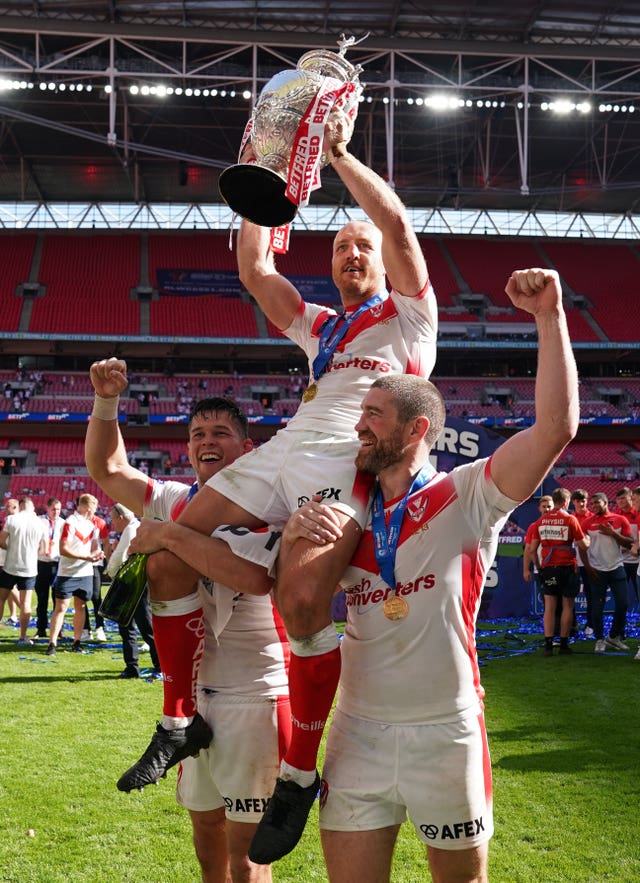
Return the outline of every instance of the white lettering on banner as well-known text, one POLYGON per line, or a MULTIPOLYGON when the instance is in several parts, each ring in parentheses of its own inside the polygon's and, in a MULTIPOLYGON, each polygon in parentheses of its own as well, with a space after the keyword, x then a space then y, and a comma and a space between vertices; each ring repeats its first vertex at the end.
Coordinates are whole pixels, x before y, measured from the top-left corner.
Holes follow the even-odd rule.
POLYGON ((454 454, 459 454, 474 459, 478 457, 479 453, 479 434, 464 429, 460 434, 454 427, 445 426, 442 431, 433 448, 438 451, 454 454))

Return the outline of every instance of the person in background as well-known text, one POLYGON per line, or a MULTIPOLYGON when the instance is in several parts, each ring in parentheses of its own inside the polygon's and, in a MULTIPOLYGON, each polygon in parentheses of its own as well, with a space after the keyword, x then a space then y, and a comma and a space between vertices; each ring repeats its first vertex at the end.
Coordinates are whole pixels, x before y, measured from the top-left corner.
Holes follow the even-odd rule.
MULTIPOLYGON (((115 413, 94 408, 85 440, 85 458, 91 475, 108 495, 124 502, 133 512, 146 515, 131 544, 131 552, 142 535, 158 537, 194 571, 206 575, 196 587, 199 614, 192 598, 187 598, 181 613, 202 642, 202 656, 193 693, 194 718, 188 729, 177 728, 167 710, 142 758, 121 776, 117 788, 127 792, 159 781, 170 767, 180 762, 176 795, 179 803, 189 811, 196 853, 205 883, 270 883, 271 867, 256 865, 248 858, 248 846, 277 777, 279 763, 291 735, 287 684, 288 650, 282 623, 269 595, 273 580, 268 575, 277 553, 278 539, 270 530, 256 535, 244 530, 221 530, 214 537, 188 530, 174 522, 191 497, 198 494, 208 478, 252 448, 247 419, 234 402, 218 396, 194 402, 189 419, 186 459, 196 473, 194 484, 152 479, 130 464, 115 413)), ((126 363, 109 358, 91 365, 91 380, 98 397, 111 396, 127 388, 126 363)), ((161 630, 167 627, 160 603, 153 624, 161 630)), ((160 655, 163 674, 172 667, 172 648, 167 661, 160 655)))
POLYGON ((59 544, 64 521, 61 515, 62 505, 60 500, 52 497, 47 500, 47 512, 40 517, 44 524, 47 532, 47 545, 38 558, 38 571, 35 586, 37 600, 36 617, 36 638, 47 638, 48 614, 50 599, 55 608, 55 599, 53 593, 53 586, 57 571, 60 554, 59 544))
POLYGON ((38 570, 38 557, 46 547, 45 529, 43 523, 36 513, 32 499, 26 496, 19 499, 19 512, 8 516, 0 533, 0 545, 7 553, 3 570, 0 574, 0 604, 4 604, 13 588, 17 586, 20 602, 20 634, 17 644, 25 646, 34 642, 26 637, 31 614, 31 598, 38 570))
MULTIPOLYGON (((586 616, 584 630, 584 634, 586 638, 592 638, 594 634, 593 625, 593 607, 592 592, 587 571, 582 562, 581 557, 578 557, 578 571, 585 597, 586 609, 586 616)), ((584 522, 592 514, 588 507, 588 502, 589 496, 586 490, 579 488, 574 490, 571 496, 571 502, 573 506, 573 514, 580 524, 584 532, 584 522)))
MULTIPOLYGON (((13 626, 19 625, 19 620, 20 600, 17 588, 13 586, 6 599, 9 615, 4 624, 13 626)), ((19 503, 18 499, 9 497, 5 501, 5 518, 19 511, 19 503)), ((0 548, 0 571, 3 569, 6 557, 6 550, 0 548)), ((0 621, 2 621, 4 616, 4 602, 0 607, 0 621)))
POLYGON ((104 553, 100 547, 97 529, 90 518, 95 509, 95 497, 86 493, 77 498, 75 511, 65 520, 60 540, 60 557, 54 591, 56 602, 53 615, 51 619, 49 644, 45 655, 56 656, 58 639, 62 630, 65 615, 72 597, 74 598, 74 616, 73 621, 74 639, 71 652, 81 653, 81 640, 86 618, 86 606, 93 596, 93 576, 94 562, 102 560, 104 553))
MULTIPOLYGON (((542 583, 540 578, 539 565, 539 554, 532 555, 531 545, 533 537, 533 531, 537 523, 537 519, 529 525, 525 534, 523 556, 523 578, 526 582, 530 582, 532 578, 532 573, 544 605, 544 596, 542 583)), ((541 516, 553 508, 553 501, 551 495, 544 495, 540 497, 538 504, 538 510, 541 516)))
MULTIPOLYGON (((534 425, 511 436, 490 456, 436 475, 428 457, 443 427, 447 410, 437 387, 419 377, 393 376, 377 379, 363 399, 361 416, 356 427, 361 442, 355 465, 377 476, 372 513, 362 540, 341 582, 347 597, 347 621, 342 646, 343 660, 338 701, 327 740, 320 804, 322 844, 330 883, 386 883, 390 880, 392 856, 400 825, 409 817, 426 851, 433 883, 485 883, 488 879, 488 844, 493 832, 492 782, 474 630, 486 574, 495 556, 500 530, 512 510, 535 491, 579 426, 578 380, 556 271, 535 269, 513 272, 505 289, 513 304, 534 316, 538 334, 538 363, 535 394, 536 412, 534 425)), ((313 502, 294 515, 282 538, 279 566, 284 568, 300 537, 330 546, 332 524, 340 526, 331 509, 313 502), (320 510, 320 531, 314 512, 320 510)))
MULTIPOLYGON (((93 594, 91 600, 94 613, 95 625, 95 640, 102 643, 106 643, 107 639, 104 629, 104 619, 100 611, 101 601, 102 577, 105 564, 110 554, 110 547, 109 530, 105 520, 97 515, 98 501, 96 497, 89 494, 91 502, 91 511, 89 517, 96 528, 96 536, 99 548, 104 552, 103 557, 94 561, 93 580, 93 594)), ((92 640, 90 624, 89 607, 87 603, 86 607, 85 624, 82 635, 82 640, 92 640)))
POLYGON ((560 635, 560 655, 570 655, 572 651, 568 642, 574 619, 574 601, 579 589, 576 561, 576 549, 587 550, 590 543, 576 518, 567 511, 571 496, 570 491, 564 488, 556 488, 552 493, 553 508, 543 514, 535 524, 532 534, 531 551, 535 556, 540 548, 540 571, 544 597, 544 656, 553 656, 553 640, 556 633, 556 610, 561 606, 560 635))
POLYGON ((629 522, 624 516, 609 511, 607 495, 598 491, 591 498, 592 515, 582 524, 583 532, 591 538, 588 550, 581 549, 580 554, 588 576, 593 595, 593 627, 596 640, 594 653, 605 654, 607 647, 620 651, 628 651, 629 647, 624 643, 627 609, 627 582, 623 562, 622 549, 630 549, 633 543, 633 536, 629 522), (614 597, 614 614, 609 635, 604 637, 603 611, 608 587, 614 597))
MULTIPOLYGON (((632 554, 631 550, 622 549, 624 567, 627 581, 628 595, 628 606, 629 612, 637 612, 639 603, 638 584, 638 561, 636 556, 632 554)), ((616 492, 616 510, 628 520, 631 527, 634 543, 638 541, 638 526, 640 522, 640 514, 634 504, 631 488, 625 486, 616 492)))
MULTIPOLYGON (((140 678, 138 639, 138 631, 149 649, 154 673, 160 674, 160 664, 154 641, 148 593, 146 589, 134 613, 132 622, 129 626, 118 625, 122 645, 125 668, 119 677, 123 679, 140 678)), ((117 544, 113 549, 105 569, 108 576, 113 579, 121 565, 125 562, 129 554, 129 546, 140 524, 139 520, 133 512, 119 502, 112 507, 110 515, 112 527, 119 536, 117 544)))

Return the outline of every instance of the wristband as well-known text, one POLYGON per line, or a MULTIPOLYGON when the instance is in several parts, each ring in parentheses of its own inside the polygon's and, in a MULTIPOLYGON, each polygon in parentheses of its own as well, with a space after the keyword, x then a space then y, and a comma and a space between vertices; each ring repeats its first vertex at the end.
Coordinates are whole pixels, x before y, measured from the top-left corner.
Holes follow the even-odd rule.
POLYGON ((98 419, 107 421, 112 420, 117 420, 119 407, 119 396, 105 398, 96 394, 94 400, 91 416, 96 417, 98 419))
POLYGON ((335 164, 346 156, 347 156, 346 143, 345 141, 342 141, 330 146, 331 165, 335 165, 335 164))

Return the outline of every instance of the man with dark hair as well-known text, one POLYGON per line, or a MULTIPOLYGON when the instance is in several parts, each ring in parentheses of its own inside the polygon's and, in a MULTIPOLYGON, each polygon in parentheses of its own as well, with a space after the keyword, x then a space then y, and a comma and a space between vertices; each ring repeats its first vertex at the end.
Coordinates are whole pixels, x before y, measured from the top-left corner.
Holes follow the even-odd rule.
POLYGON ((587 549, 590 541, 585 535, 577 519, 566 511, 570 501, 570 491, 564 488, 556 488, 552 494, 553 508, 542 515, 535 524, 532 534, 531 551, 534 556, 540 547, 540 569, 544 598, 544 656, 552 656, 556 624, 556 612, 559 598, 561 605, 560 634, 560 655, 570 655, 572 651, 568 643, 574 619, 574 600, 579 588, 576 567, 576 549, 587 549))
MULTIPOLYGON (((483 697, 475 643, 475 625, 485 578, 496 552, 500 530, 512 509, 535 491, 577 429, 579 421, 578 381, 556 271, 533 269, 513 272, 505 289, 513 304, 534 316, 539 340, 535 424, 509 437, 491 456, 437 475, 429 460, 433 443, 445 422, 445 406, 428 381, 415 377, 378 378, 364 398, 357 430, 360 442, 357 465, 378 475, 370 521, 342 582, 347 597, 347 621, 342 647, 343 661, 338 702, 327 741, 320 807, 322 843, 330 881, 340 883, 365 880, 385 883, 390 879, 392 856, 400 825, 409 816, 426 849, 433 883, 487 883, 488 842, 493 832, 491 772, 483 713, 483 697)), ((331 509, 313 502, 294 515, 283 535, 279 565, 285 569, 301 538, 331 545, 331 526, 337 523, 331 509)))
MULTIPOLYGON (((592 592, 587 571, 582 562, 581 558, 578 558, 578 571, 585 597, 586 609, 586 617, 584 629, 585 637, 590 638, 594 636, 593 623, 593 607, 592 592)), ((585 489, 579 488, 574 490, 571 496, 571 502, 573 506, 573 514, 576 518, 582 527, 586 519, 592 515, 588 507, 589 494, 585 489)))
MULTIPOLYGON (((628 589, 628 598, 629 612, 637 611, 639 601, 638 586, 638 558, 628 549, 623 549, 623 564, 626 576, 628 589)), ((631 528, 635 544, 638 539, 638 526, 640 522, 640 514, 634 504, 631 488, 625 486, 616 492, 616 508, 618 512, 628 519, 631 528)))
POLYGON ((607 647, 620 651, 628 651, 629 647, 624 642, 628 604, 626 576, 623 565, 622 549, 630 549, 633 543, 633 536, 629 522, 622 514, 609 512, 607 496, 601 492, 592 494, 591 503, 593 513, 582 525, 584 532, 591 538, 588 550, 579 550, 587 572, 593 595, 593 626, 596 640, 594 653, 605 654, 607 647), (608 587, 614 597, 614 614, 609 635, 604 637, 603 611, 608 587))
POLYGON ((90 474, 110 497, 139 515, 145 515, 130 546, 132 552, 147 523, 162 539, 161 546, 179 555, 184 568, 206 575, 177 608, 152 602, 154 638, 169 631, 169 640, 157 648, 166 688, 187 655, 179 642, 181 630, 171 628, 177 614, 185 624, 187 633, 196 635, 200 646, 193 690, 185 696, 176 721, 171 697, 166 689, 162 719, 143 757, 120 777, 117 788, 126 792, 160 780, 168 769, 181 761, 175 798, 190 812, 194 844, 204 880, 215 883, 269 883, 271 871, 250 862, 247 848, 275 782, 280 758, 289 740, 290 718, 287 690, 287 647, 282 624, 269 595, 273 580, 267 575, 277 552, 279 534, 222 528, 211 536, 186 529, 174 521, 211 476, 252 448, 246 418, 234 402, 219 396, 196 401, 189 416, 187 452, 197 480, 190 486, 182 482, 153 479, 129 464, 118 422, 117 395, 127 387, 126 363, 113 357, 91 365, 91 378, 97 398, 87 431, 84 453, 90 474))

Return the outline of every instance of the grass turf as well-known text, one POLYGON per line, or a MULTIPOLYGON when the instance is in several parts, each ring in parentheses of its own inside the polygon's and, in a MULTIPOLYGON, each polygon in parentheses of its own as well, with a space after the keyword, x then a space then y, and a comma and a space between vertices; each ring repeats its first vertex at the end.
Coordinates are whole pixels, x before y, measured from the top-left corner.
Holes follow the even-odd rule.
MULTIPOLYGON (((174 802, 175 771, 157 786, 127 795, 116 791, 115 780, 146 746, 161 708, 161 682, 116 679, 124 665, 118 645, 87 645, 89 651, 79 655, 60 648, 55 659, 45 658, 46 641, 25 649, 16 645, 17 630, 0 625, 0 681, 4 749, 0 769, 0 795, 4 824, 0 863, 0 879, 12 883, 159 883, 166 880, 197 881, 200 873, 192 850, 188 815, 174 802)), ((640 879, 640 855, 635 818, 639 748, 638 726, 640 663, 632 660, 640 637, 636 619, 632 623, 629 653, 593 654, 593 641, 576 640, 572 657, 543 658, 538 621, 479 624, 478 639, 494 773, 495 834, 490 847, 490 875, 493 883, 633 883, 640 879)), ((274 881, 326 881, 319 843, 316 804, 300 846, 273 868, 274 881)), ((392 879, 397 883, 429 880, 423 848, 409 825, 404 826, 397 846, 392 879)))

